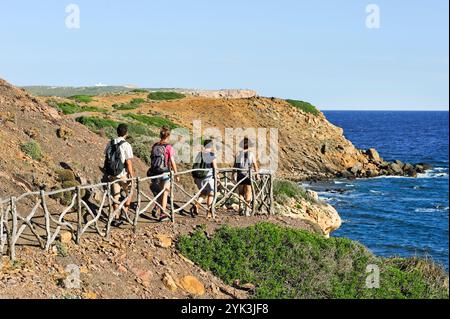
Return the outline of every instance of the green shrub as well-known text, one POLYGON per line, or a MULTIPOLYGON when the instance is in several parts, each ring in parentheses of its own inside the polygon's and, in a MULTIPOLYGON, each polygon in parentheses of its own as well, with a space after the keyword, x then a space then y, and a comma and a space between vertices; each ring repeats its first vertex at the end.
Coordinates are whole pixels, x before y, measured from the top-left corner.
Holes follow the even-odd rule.
POLYGON ((309 196, 304 188, 293 182, 285 180, 274 180, 274 196, 276 201, 281 204, 286 203, 288 199, 293 198, 299 200, 304 199, 310 201, 316 201, 309 196))
POLYGON ((42 158, 43 157, 41 148, 39 143, 33 140, 32 141, 25 143, 21 144, 21 150, 27 155, 34 160, 40 161, 42 158))
POLYGON ((106 112, 105 110, 92 106, 79 106, 78 104, 70 103, 66 102, 58 103, 55 102, 53 105, 64 114, 67 115, 86 112, 97 112, 102 113, 106 112))
POLYGON ((116 129, 120 123, 117 122, 109 119, 100 118, 96 117, 87 117, 83 116, 77 118, 76 121, 88 127, 96 132, 101 129, 109 127, 116 129))
POLYGON ((130 101, 130 103, 114 104, 111 106, 116 110, 133 110, 139 107, 140 105, 141 104, 146 102, 146 100, 141 98, 135 98, 130 101))
POLYGON ((146 125, 157 127, 167 126, 172 129, 178 127, 176 124, 169 120, 165 118, 154 116, 149 116, 129 113, 123 116, 137 121, 142 123, 146 125))
POLYGON ((153 100, 159 101, 164 100, 173 100, 182 99, 186 97, 185 95, 180 93, 174 92, 153 92, 148 95, 148 99, 153 100))
POLYGON ((93 101, 93 100, 92 96, 86 95, 76 95, 69 97, 69 99, 73 100, 79 103, 89 103, 93 101))
POLYGON ((310 113, 316 116, 320 114, 320 112, 316 107, 311 104, 307 102, 297 100, 293 100, 289 99, 285 101, 289 102, 288 103, 297 108, 298 108, 307 113, 310 113))
POLYGON ((148 90, 144 89, 134 89, 129 92, 133 93, 148 93, 148 90))
POLYGON ((313 299, 372 298, 448 298, 448 276, 443 269, 429 263, 427 267, 418 267, 416 262, 404 259, 398 260, 385 259, 376 257, 360 244, 349 239, 337 238, 326 239, 320 236, 305 231, 282 227, 269 223, 262 223, 246 228, 237 228, 223 227, 212 236, 207 236, 202 229, 189 236, 181 236, 176 247, 184 255, 204 269, 212 272, 230 286, 238 279, 242 284, 250 283, 257 286, 252 298, 271 299, 296 299, 309 298, 313 299), (367 266, 372 264, 380 267, 380 289, 370 289, 366 288, 367 266))

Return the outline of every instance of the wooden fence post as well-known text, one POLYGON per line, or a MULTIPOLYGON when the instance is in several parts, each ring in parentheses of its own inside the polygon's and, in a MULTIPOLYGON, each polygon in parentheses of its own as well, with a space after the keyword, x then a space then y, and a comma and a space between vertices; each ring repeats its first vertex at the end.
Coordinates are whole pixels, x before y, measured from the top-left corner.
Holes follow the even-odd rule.
POLYGON ((171 215, 171 219, 173 223, 175 222, 174 205, 174 190, 175 176, 173 171, 171 171, 170 174, 170 205, 171 215))
POLYGON ((216 217, 216 207, 218 192, 218 185, 217 176, 217 172, 216 168, 213 167, 213 172, 214 190, 214 194, 213 201, 211 207, 211 211, 213 219, 217 218, 216 217))
POLYGON ((76 187, 77 199, 77 226, 76 243, 79 244, 80 244, 81 239, 82 225, 82 218, 83 220, 82 211, 82 205, 81 190, 80 186, 78 186, 76 187))
POLYGON ((137 232, 139 217, 141 202, 141 193, 140 184, 141 182, 139 177, 137 177, 136 180, 136 185, 137 199, 135 215, 134 225, 134 233, 136 233, 137 232))
POLYGON ((17 230, 18 225, 17 222, 16 197, 11 197, 10 200, 10 210, 12 218, 12 223, 11 232, 9 240, 9 252, 11 261, 15 261, 16 256, 15 255, 15 246, 17 230))
POLYGON ((269 215, 273 215, 274 213, 274 178, 272 170, 270 173, 270 188, 269 193, 270 191, 269 200, 270 200, 269 205, 270 209, 269 210, 269 215))
POLYGON ((251 213, 253 217, 254 216, 256 212, 256 192, 254 183, 256 183, 253 174, 252 166, 250 166, 249 171, 249 177, 251 185, 252 197, 252 202, 251 200, 252 205, 252 209, 251 213))

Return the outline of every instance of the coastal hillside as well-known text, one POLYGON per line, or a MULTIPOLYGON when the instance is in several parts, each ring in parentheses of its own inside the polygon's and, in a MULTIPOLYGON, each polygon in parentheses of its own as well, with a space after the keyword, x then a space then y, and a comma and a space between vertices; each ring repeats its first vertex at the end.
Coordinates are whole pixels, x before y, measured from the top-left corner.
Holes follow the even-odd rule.
POLYGON ((394 163, 385 162, 375 149, 359 150, 347 139, 342 129, 331 124, 317 108, 307 102, 260 97, 251 91, 222 91, 152 92, 142 89, 137 89, 126 92, 102 94, 98 96, 84 95, 77 95, 70 98, 52 97, 39 97, 41 103, 47 103, 60 110, 79 122, 89 126, 93 131, 110 136, 114 130, 112 128, 120 122, 127 122, 136 126, 134 134, 137 148, 145 153, 149 146, 148 136, 154 136, 159 126, 165 124, 174 127, 184 127, 192 130, 193 120, 201 120, 203 128, 215 127, 224 132, 224 128, 277 128, 279 133, 279 168, 277 172, 279 177, 293 180, 322 179, 337 177, 373 177, 381 175, 406 175, 413 176, 427 168, 420 165, 415 166, 398 161, 394 163), (147 127, 151 132, 145 132, 147 127))

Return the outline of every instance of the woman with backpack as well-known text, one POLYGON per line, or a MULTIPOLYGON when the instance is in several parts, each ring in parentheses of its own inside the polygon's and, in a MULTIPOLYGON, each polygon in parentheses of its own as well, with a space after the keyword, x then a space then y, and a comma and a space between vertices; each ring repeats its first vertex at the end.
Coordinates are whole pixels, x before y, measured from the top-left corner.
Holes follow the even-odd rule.
MULTIPOLYGON (((147 174, 149 176, 159 176, 173 171, 176 175, 177 171, 177 166, 175 160, 175 151, 173 147, 169 142, 171 132, 169 128, 163 125, 160 132, 160 141, 153 145, 151 152, 151 166, 147 174)), ((150 188, 152 192, 155 196, 164 191, 159 199, 159 203, 163 209, 159 209, 156 204, 152 212, 152 217, 157 218, 158 209, 160 212, 159 221, 165 221, 169 219, 169 216, 166 211, 170 189, 170 175, 165 175, 165 176, 152 180, 150 188)), ((176 181, 179 182, 179 177, 176 177, 176 181)))
MULTIPOLYGON (((239 171, 233 175, 237 183, 241 182, 239 186, 239 196, 243 197, 247 205, 245 205, 245 215, 249 216, 248 215, 248 206, 250 206, 252 198, 252 185, 250 177, 248 176, 250 168, 256 172, 260 171, 259 170, 257 160, 254 154, 250 149, 254 147, 254 144, 246 136, 241 143, 241 146, 243 150, 236 154, 235 159, 235 163, 234 168, 239 169, 239 171)), ((239 214, 244 214, 242 209, 240 206, 239 210, 239 214)), ((258 179, 258 175, 256 175, 256 179, 258 179)))
POLYGON ((203 189, 203 190, 199 198, 192 207, 190 212, 192 217, 198 216, 198 211, 202 202, 206 199, 207 210, 207 219, 214 217, 212 211, 212 206, 214 198, 215 187, 214 174, 217 170, 217 160, 214 151, 213 141, 209 139, 204 141, 203 150, 197 156, 193 168, 199 170, 192 173, 196 185, 199 190, 203 189))

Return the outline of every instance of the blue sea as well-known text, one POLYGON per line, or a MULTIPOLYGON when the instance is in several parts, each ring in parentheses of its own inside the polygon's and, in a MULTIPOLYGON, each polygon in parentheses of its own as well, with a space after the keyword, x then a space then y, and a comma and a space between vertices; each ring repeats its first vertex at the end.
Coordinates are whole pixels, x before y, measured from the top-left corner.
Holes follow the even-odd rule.
POLYGON ((448 271, 449 226, 449 112, 398 112, 376 111, 329 111, 324 112, 329 121, 344 129, 344 134, 356 147, 364 149, 375 147, 383 158, 390 161, 398 159, 404 162, 433 164, 433 169, 415 178, 384 177, 371 179, 339 180, 327 183, 304 185, 319 192, 321 196, 338 210, 344 222, 342 228, 332 234, 337 237, 347 237, 360 242, 370 248, 374 254, 387 257, 396 256, 410 257, 415 256, 427 256, 444 265, 448 271))

